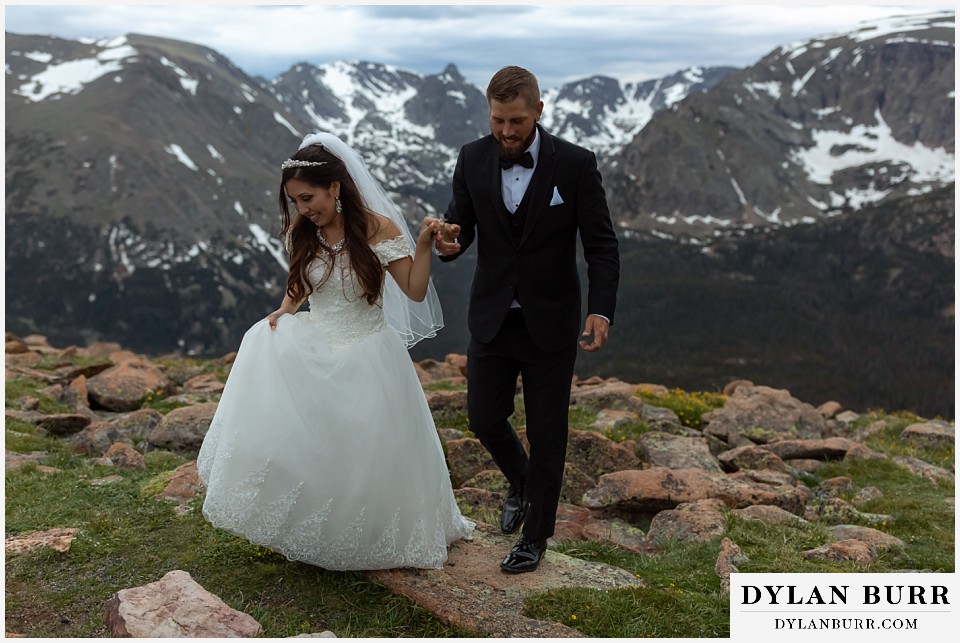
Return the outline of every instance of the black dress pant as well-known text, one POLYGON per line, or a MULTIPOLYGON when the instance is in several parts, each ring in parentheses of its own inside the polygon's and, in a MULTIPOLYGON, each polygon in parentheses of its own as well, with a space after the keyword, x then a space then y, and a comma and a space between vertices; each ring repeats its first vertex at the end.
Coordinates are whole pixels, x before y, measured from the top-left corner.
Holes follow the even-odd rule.
POLYGON ((524 495, 529 505, 523 528, 523 535, 532 540, 544 540, 553 535, 563 476, 568 433, 568 413, 572 378, 577 354, 575 341, 569 348, 554 352, 546 352, 536 347, 527 329, 520 309, 512 308, 496 337, 487 344, 471 338, 467 356, 468 408, 470 428, 490 454, 501 471, 513 486, 524 489, 524 495), (518 375, 522 375, 527 438, 530 451, 528 456, 508 418, 512 415, 518 375))

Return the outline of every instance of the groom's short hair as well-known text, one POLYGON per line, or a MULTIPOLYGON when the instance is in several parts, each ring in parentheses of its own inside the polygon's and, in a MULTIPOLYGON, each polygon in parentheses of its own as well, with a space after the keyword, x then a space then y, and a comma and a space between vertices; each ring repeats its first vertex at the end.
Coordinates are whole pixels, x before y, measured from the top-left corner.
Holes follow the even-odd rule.
POLYGON ((501 102, 509 102, 519 97, 523 98, 529 107, 536 107, 540 101, 541 97, 537 79, 530 71, 518 66, 507 66, 496 72, 489 82, 486 92, 488 105, 494 101, 501 102))

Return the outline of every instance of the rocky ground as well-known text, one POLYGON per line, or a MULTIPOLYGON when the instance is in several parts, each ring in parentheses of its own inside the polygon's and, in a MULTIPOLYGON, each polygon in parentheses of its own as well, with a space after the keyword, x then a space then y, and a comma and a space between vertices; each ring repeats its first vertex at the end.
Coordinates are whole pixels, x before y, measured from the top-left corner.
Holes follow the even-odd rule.
MULTIPOLYGON (((905 544, 882 529, 893 517, 860 510, 881 492, 847 477, 830 478, 811 488, 803 479, 828 461, 889 457, 866 446, 865 439, 887 427, 884 420, 864 423, 858 414, 833 401, 816 408, 791 396, 789 392, 740 381, 727 386, 721 406, 703 415, 698 429, 683 423, 675 412, 648 401, 666 387, 595 378, 573 382, 571 409, 591 409, 597 418, 590 426, 570 431, 567 466, 554 544, 597 540, 629 551, 654 555, 666 541, 708 541, 724 535, 728 514, 765 523, 819 522, 830 526, 831 542, 801 553, 807 559, 870 561, 905 544), (634 439, 611 439, 619 426, 646 426, 634 439)), ((6 382, 23 379, 44 384, 39 392, 69 412, 45 413, 37 396, 6 400, 6 417, 35 425, 40 432, 66 441, 74 451, 116 468, 143 467, 143 453, 161 449, 194 458, 214 414, 223 382, 205 365, 192 365, 135 354, 109 343, 55 349, 41 336, 19 337, 6 333, 6 382), (174 407, 162 413, 148 403, 158 398, 174 407)), ((559 587, 620 588, 644 583, 629 572, 549 551, 539 572, 518 577, 502 575, 497 563, 513 541, 494 530, 506 482, 478 441, 462 429, 443 427, 442 418, 461 417, 466 413, 465 356, 450 355, 443 361, 427 360, 414 364, 436 418, 458 501, 480 524, 473 541, 454 544, 444 570, 394 570, 369 573, 373 579, 408 597, 451 624, 488 636, 566 637, 583 635, 567 625, 525 618, 519 606, 531 594, 559 587)), ((259 636, 263 630, 251 616, 235 611, 197 584, 186 571, 172 570, 154 583, 118 591, 105 608, 106 623, 113 636, 259 636)), ((193 460, 172 471, 159 495, 169 499, 175 511, 184 511, 203 491, 193 460)), ((65 553, 79 530, 66 526, 49 532, 6 535, 7 556, 45 546, 65 553)), ((918 421, 902 429, 900 439, 953 447, 955 435, 953 422, 918 421)), ((723 587, 745 557, 737 544, 725 537, 717 549, 716 571, 723 587)), ((903 468, 936 484, 954 479, 954 471, 912 457, 893 458, 903 468)), ((6 470, 28 465, 54 475, 44 452, 18 453, 6 450, 6 470)), ((234 355, 213 361, 226 374, 234 355)))

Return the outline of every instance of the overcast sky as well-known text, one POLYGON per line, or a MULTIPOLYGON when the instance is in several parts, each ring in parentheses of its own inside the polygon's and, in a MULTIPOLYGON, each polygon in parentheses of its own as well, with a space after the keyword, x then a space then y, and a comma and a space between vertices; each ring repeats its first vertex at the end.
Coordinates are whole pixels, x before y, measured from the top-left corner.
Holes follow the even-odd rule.
POLYGON ((954 10, 954 5, 921 3, 776 6, 717 3, 630 4, 591 5, 587 3, 531 4, 336 4, 302 5, 259 3, 77 4, 39 5, 16 2, 4 4, 5 31, 21 34, 48 34, 70 39, 112 37, 134 32, 184 40, 213 48, 249 74, 273 78, 299 62, 319 64, 342 60, 365 60, 426 74, 437 73, 453 62, 468 79, 483 89, 492 73, 504 65, 517 64, 534 71, 544 89, 600 73, 628 81, 660 77, 691 66, 749 66, 778 46, 808 38, 853 30, 865 20, 908 14, 954 10))

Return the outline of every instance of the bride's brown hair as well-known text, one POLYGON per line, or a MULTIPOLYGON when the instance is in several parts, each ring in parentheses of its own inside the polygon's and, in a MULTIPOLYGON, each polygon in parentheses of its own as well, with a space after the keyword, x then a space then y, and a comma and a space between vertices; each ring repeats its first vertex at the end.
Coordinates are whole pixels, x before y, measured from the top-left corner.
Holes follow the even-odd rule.
POLYGON ((291 211, 285 187, 287 181, 297 179, 320 188, 329 189, 334 181, 339 181, 344 225, 345 243, 351 266, 368 303, 375 304, 379 296, 384 276, 384 268, 369 244, 370 228, 375 214, 366 206, 354 181, 347 171, 342 161, 317 143, 299 150, 291 159, 323 164, 301 167, 289 167, 283 170, 279 198, 283 224, 280 236, 288 250, 290 266, 287 281, 286 293, 295 301, 302 301, 314 291, 308 276, 309 266, 320 253, 326 253, 328 269, 321 282, 325 283, 332 272, 334 252, 319 241, 316 225, 308 218, 291 211))

